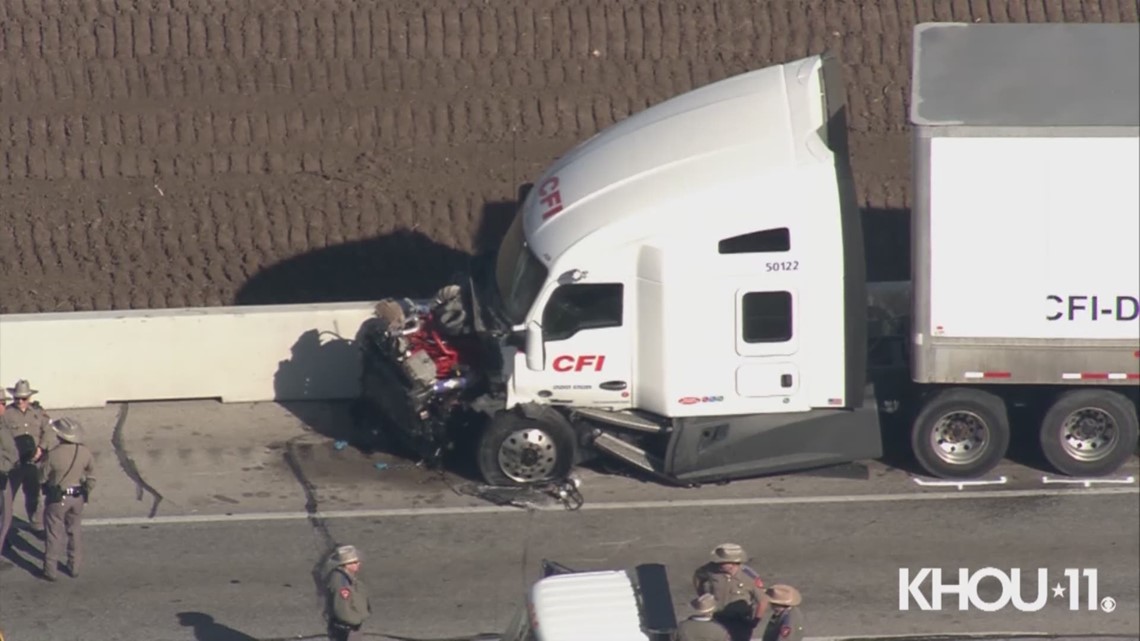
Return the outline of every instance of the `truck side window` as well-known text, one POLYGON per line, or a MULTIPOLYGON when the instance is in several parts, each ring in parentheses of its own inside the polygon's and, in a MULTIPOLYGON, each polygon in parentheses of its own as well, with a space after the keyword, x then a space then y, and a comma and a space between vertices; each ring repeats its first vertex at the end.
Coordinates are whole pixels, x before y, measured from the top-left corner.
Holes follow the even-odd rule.
POLYGON ((543 333, 545 341, 555 341, 569 338, 581 330, 622 326, 623 310, 623 284, 581 284, 563 285, 554 291, 545 307, 542 320, 543 333))
POLYGON ((786 252, 790 250, 790 236, 789 229, 785 227, 752 232, 721 240, 718 244, 718 250, 720 254, 762 253, 781 252, 786 252))
POLYGON ((771 292, 751 292, 744 294, 742 302, 742 321, 741 325, 743 340, 748 343, 765 343, 786 342, 792 338, 793 319, 792 314, 792 296, 790 292, 781 291, 771 292))

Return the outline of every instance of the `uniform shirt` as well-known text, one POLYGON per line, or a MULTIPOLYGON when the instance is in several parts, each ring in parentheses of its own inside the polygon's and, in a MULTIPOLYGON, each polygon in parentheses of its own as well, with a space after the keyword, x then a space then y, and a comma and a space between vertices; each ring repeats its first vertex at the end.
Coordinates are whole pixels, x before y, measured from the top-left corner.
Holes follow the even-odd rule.
POLYGON ((723 612, 727 609, 732 616, 741 615, 742 618, 750 618, 755 616, 756 606, 766 599, 760 587, 742 571, 733 576, 724 573, 714 566, 707 566, 698 570, 693 580, 698 594, 712 594, 716 600, 718 613, 723 612))
POLYGON ((805 617, 802 611, 797 607, 789 607, 778 613, 774 614, 763 636, 763 641, 801 641, 804 637, 804 629, 805 617))
POLYGON ((371 609, 366 587, 359 577, 351 576, 340 568, 336 568, 330 574, 328 584, 329 597, 331 601, 331 608, 333 619, 342 623, 355 626, 363 624, 371 609))
POLYGON ((50 428, 48 414, 41 408, 31 404, 26 412, 22 412, 13 404, 9 404, 4 412, 0 417, 0 425, 9 430, 13 436, 29 435, 41 449, 46 450, 54 446, 57 441, 54 432, 50 428))
POLYGON ((0 477, 10 473, 19 461, 19 452, 13 436, 10 430, 0 427, 0 477))
POLYGON ((692 616, 678 624, 677 633, 674 641, 731 641, 729 633, 723 625, 707 617, 692 616))
POLYGON ((41 483, 46 486, 57 485, 65 489, 80 485, 85 483, 89 492, 93 490, 95 485, 94 468, 94 457, 89 448, 84 445, 62 442, 47 452, 40 474, 41 483))

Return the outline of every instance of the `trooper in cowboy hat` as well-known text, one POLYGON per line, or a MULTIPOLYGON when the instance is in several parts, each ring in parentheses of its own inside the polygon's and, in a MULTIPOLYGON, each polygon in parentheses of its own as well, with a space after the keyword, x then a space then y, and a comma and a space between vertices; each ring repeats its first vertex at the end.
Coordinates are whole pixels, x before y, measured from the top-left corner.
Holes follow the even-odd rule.
POLYGON ((0 429, 7 429, 13 437, 19 450, 21 465, 11 472, 9 480, 14 495, 22 488, 27 517, 34 531, 42 531, 43 521, 40 499, 41 490, 38 480, 38 471, 35 464, 42 461, 43 453, 55 444, 56 436, 49 426, 50 417, 38 404, 31 401, 31 397, 39 391, 32 388, 27 380, 21 379, 12 387, 6 389, 15 400, 6 407, 0 418, 0 429))
POLYGON ((759 578, 742 571, 742 566, 750 560, 743 547, 736 543, 726 542, 717 546, 709 553, 708 562, 695 571, 693 581, 697 594, 709 594, 713 596, 717 605, 715 618, 727 628, 734 639, 750 639, 752 631, 767 611, 767 598, 762 589, 762 583, 759 578))
MULTIPOLYGON (((20 463, 20 453, 11 430, 0 425, 0 553, 7 549, 7 535, 10 528, 13 516, 14 498, 13 490, 9 481, 9 476, 20 463)), ((8 399, 4 388, 0 388, 0 418, 6 410, 5 404, 8 399)))
POLYGON ((765 591, 772 608, 772 617, 763 635, 763 641, 802 641, 804 633, 805 616, 798 606, 802 603, 802 595, 796 588, 785 584, 775 584, 765 591))
POLYGON ((729 634, 725 627, 713 618, 716 608, 716 599, 710 594, 703 594, 691 600, 690 605, 694 613, 687 619, 678 623, 677 634, 674 641, 729 641, 729 634))
POLYGON ((80 421, 70 417, 63 417, 50 423, 58 438, 59 444, 47 451, 40 476, 45 496, 44 514, 46 542, 43 569, 44 579, 56 581, 58 565, 65 550, 68 556, 66 570, 73 577, 78 576, 82 559, 81 526, 84 507, 95 486, 94 455, 84 443, 84 431, 80 421))
POLYGON ((328 624, 328 633, 330 641, 362 641, 364 637, 361 631, 362 625, 371 613, 371 607, 366 587, 358 574, 361 558, 354 545, 341 545, 333 552, 331 560, 334 567, 330 573, 326 585, 329 601, 328 624))

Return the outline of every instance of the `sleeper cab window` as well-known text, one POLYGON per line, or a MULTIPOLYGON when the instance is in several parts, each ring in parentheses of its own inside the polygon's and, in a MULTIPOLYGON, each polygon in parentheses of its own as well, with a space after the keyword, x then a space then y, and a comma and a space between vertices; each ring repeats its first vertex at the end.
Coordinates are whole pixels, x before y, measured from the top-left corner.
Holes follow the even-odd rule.
POLYGON ((718 244, 718 254, 773 253, 790 251, 790 237, 789 228, 776 228, 752 232, 721 240, 718 244))
POLYGON ((576 284, 562 285, 554 291, 544 309, 542 320, 543 336, 546 341, 564 340, 571 337, 579 331, 622 326, 623 317, 623 285, 619 283, 602 283, 600 284, 576 284))
POLYGON ((785 291, 769 291, 765 292, 748 292, 742 297, 741 306, 742 321, 741 325, 742 337, 746 343, 779 343, 791 340, 793 332, 793 316, 792 293, 785 291))

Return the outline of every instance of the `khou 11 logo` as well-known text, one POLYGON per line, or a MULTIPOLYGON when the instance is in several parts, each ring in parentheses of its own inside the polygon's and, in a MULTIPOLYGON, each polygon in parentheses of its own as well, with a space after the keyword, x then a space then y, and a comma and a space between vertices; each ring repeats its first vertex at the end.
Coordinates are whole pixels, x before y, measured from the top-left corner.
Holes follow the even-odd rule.
POLYGON ((971 607, 986 612, 996 612, 1012 604, 1019 612, 1037 612, 1044 608, 1050 598, 1050 590, 1054 599, 1068 597, 1068 606, 1071 611, 1081 611, 1082 581, 1083 576, 1086 610, 1110 613, 1116 609, 1116 601, 1111 597, 1098 598, 1098 571, 1094 569, 1065 569, 1066 582, 1058 581, 1051 585, 1047 569, 1037 569, 1036 599, 1028 603, 1022 594, 1021 569, 1012 569, 1007 573, 997 568, 988 567, 972 572, 967 569, 959 569, 957 584, 944 582, 941 568, 922 568, 912 577, 909 569, 899 568, 899 610, 910 611, 912 599, 920 611, 942 611, 942 596, 957 595, 959 611, 968 611, 971 607), (1001 588, 1000 595, 992 601, 984 600, 979 593, 979 584, 987 579, 995 580, 1001 588), (930 577, 930 599, 922 592, 921 585, 930 577))

